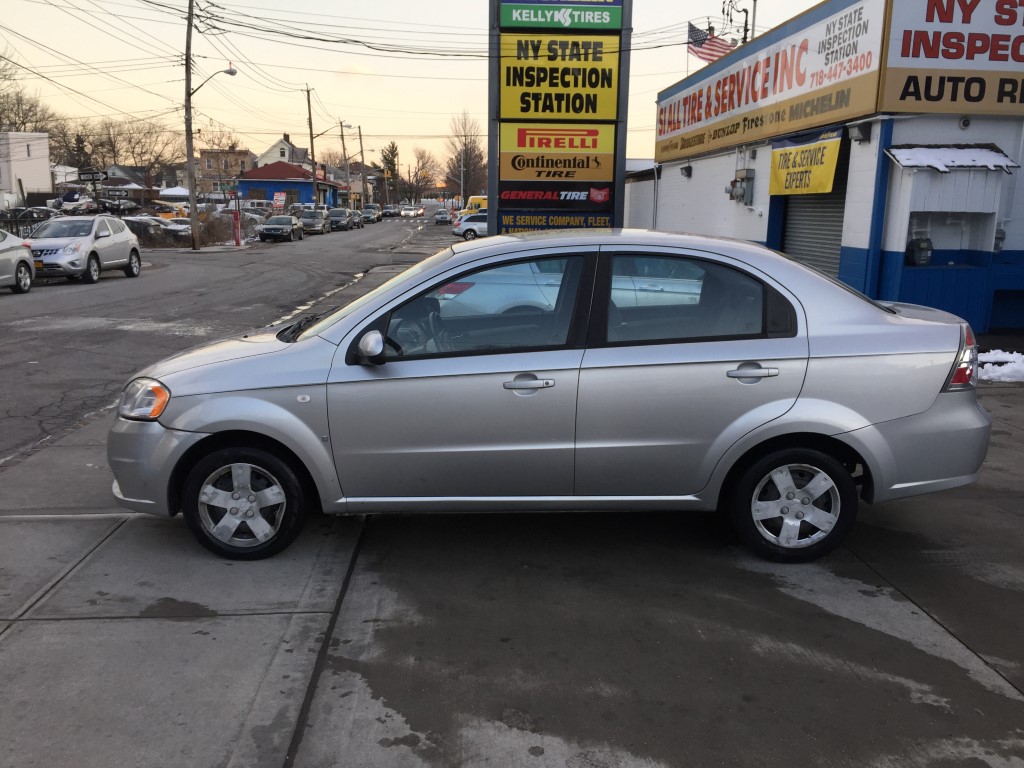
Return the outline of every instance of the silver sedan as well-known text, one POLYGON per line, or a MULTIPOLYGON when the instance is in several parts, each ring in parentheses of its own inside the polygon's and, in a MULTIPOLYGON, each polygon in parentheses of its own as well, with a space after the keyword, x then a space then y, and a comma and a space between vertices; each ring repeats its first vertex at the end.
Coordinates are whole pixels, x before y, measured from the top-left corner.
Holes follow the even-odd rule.
POLYGON ((991 420, 976 398, 977 349, 971 328, 961 318, 921 306, 877 303, 779 254, 749 243, 703 237, 624 231, 500 237, 447 248, 337 311, 187 351, 143 370, 125 386, 107 446, 117 500, 131 509, 166 516, 181 512, 200 544, 225 557, 255 559, 277 553, 295 539, 305 514, 497 510, 718 510, 730 520, 740 538, 760 555, 783 561, 809 561, 837 547, 854 523, 859 499, 872 503, 961 486, 975 481, 987 449, 991 420))

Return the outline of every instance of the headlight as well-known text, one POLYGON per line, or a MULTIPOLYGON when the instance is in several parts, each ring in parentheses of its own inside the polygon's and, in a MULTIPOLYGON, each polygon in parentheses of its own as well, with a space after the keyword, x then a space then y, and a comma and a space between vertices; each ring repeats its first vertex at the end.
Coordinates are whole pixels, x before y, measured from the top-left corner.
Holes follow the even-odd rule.
POLYGON ((170 391, 162 384, 155 380, 147 378, 140 378, 134 380, 127 385, 123 391, 118 406, 118 412, 120 416, 127 419, 153 421, 159 418, 164 411, 171 397, 170 391))
POLYGON ((79 252, 82 244, 81 241, 74 241, 66 246, 63 250, 63 254, 74 254, 79 252))

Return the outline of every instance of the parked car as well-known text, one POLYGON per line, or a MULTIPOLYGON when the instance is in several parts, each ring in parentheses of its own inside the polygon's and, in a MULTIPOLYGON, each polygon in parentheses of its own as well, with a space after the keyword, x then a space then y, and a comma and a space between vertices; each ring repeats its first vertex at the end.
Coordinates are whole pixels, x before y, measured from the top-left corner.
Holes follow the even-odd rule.
POLYGON ((35 276, 35 270, 30 245, 24 238, 0 229, 0 286, 8 286, 13 293, 20 294, 26 293, 31 289, 35 276))
POLYGON ((239 339, 210 343, 152 365, 126 383, 107 443, 114 496, 129 509, 170 517, 180 511, 200 544, 225 557, 255 559, 280 551, 294 539, 308 510, 342 513, 478 510, 716 510, 728 518, 742 540, 759 555, 783 561, 809 561, 837 547, 855 522, 859 497, 870 504, 966 485, 978 478, 992 423, 976 397, 977 348, 969 324, 940 310, 905 304, 875 302, 830 278, 758 245, 724 239, 626 230, 498 237, 445 249, 345 306, 239 339), (546 305, 510 312, 508 297, 539 289, 546 305), (644 296, 674 280, 681 284, 671 300, 641 301, 644 296))
POLYGON ((418 216, 418 209, 413 206, 404 206, 401 208, 400 215, 402 218, 407 217, 414 218, 418 216))
POLYGON ((487 234, 487 213, 475 213, 462 216, 456 223, 452 230, 452 234, 463 238, 469 240, 479 237, 485 237, 487 234))
POLYGON ((299 217, 304 232, 325 234, 331 231, 331 222, 327 215, 326 211, 309 209, 304 209, 301 213, 299 217))
POLYGON ((382 207, 378 204, 374 203, 368 203, 364 207, 373 211, 374 211, 375 217, 375 221, 382 221, 383 215, 382 211, 382 207))
POLYGON ((331 230, 350 230, 355 226, 354 221, 357 215, 351 209, 345 208, 333 208, 328 213, 331 230))
POLYGON ((96 283, 104 269, 120 268, 127 277, 138 277, 142 268, 139 242, 137 237, 121 220, 105 214, 94 216, 66 216, 54 218, 42 223, 29 239, 37 275, 41 277, 65 277, 69 279, 80 279, 86 283, 96 283))
POLYGON ((400 210, 399 206, 395 205, 385 205, 382 212, 382 217, 396 217, 400 215, 400 210))
POLYGON ((288 215, 276 215, 271 217, 263 224, 259 225, 257 230, 260 241, 277 240, 284 240, 293 241, 297 239, 302 240, 304 236, 304 228, 302 222, 294 216, 288 215))
POLYGON ((363 208, 360 212, 363 223, 374 223, 377 221, 376 217, 376 213, 373 209, 367 208, 363 208))
POLYGON ((452 220, 449 211, 445 208, 440 208, 435 212, 434 217, 435 225, 446 224, 451 224, 452 220))
POLYGON ((152 247, 169 245, 176 235, 163 225, 164 220, 157 217, 138 216, 136 217, 125 217, 121 220, 131 232, 135 234, 141 245, 152 247))

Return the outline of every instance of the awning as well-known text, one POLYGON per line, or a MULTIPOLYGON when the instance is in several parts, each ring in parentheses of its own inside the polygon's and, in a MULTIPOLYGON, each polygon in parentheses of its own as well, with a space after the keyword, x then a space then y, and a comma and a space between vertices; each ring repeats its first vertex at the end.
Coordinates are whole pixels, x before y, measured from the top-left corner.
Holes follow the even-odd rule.
POLYGON ((999 147, 993 144, 973 144, 969 145, 906 145, 894 146, 886 150, 887 155, 903 168, 930 168, 946 174, 955 169, 976 169, 981 168, 994 171, 999 170, 1009 173, 1011 168, 1020 168, 1019 164, 1010 159, 999 147))

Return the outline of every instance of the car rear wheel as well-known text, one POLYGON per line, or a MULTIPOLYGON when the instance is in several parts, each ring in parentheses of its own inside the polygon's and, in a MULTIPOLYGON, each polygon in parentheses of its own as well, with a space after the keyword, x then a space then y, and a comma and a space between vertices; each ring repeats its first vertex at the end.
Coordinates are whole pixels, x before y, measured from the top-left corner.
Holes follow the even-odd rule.
POLYGON ((476 239, 477 235, 476 231, 472 229, 467 229, 463 235, 465 240, 469 240, 476 239))
POLYGON ((302 527, 305 502, 301 484, 293 469, 275 454, 261 449, 241 447, 228 447, 213 452, 201 459, 188 474, 184 487, 183 510, 186 523, 200 544, 212 552, 231 559, 248 560, 262 559, 280 552, 296 538, 302 527))
POLYGON ((83 283, 92 284, 98 282, 101 270, 99 260, 96 255, 90 255, 88 259, 85 271, 81 276, 83 283))
POLYGON ((124 267, 123 271, 127 278, 135 278, 139 276, 141 272, 141 259, 139 253, 133 249, 129 256, 128 264, 124 267))
POLYGON ((856 485, 849 471, 838 461, 824 452, 811 449, 785 449, 770 454, 758 460, 743 472, 733 490, 729 504, 731 522, 738 536, 756 553, 769 559, 786 562, 807 562, 828 553, 841 543, 855 522, 858 503, 856 485))
POLYGON ((32 275, 28 264, 19 261, 15 271, 15 279, 14 283, 10 288, 13 293, 18 294, 23 294, 28 292, 32 286, 32 275))

